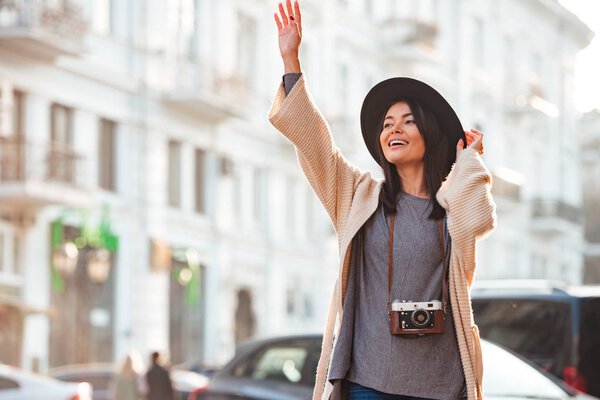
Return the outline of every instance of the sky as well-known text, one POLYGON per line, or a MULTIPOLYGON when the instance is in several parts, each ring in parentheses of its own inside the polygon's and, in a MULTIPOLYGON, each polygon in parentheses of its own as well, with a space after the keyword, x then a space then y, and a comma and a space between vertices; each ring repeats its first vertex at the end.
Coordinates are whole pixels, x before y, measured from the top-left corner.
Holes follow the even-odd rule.
POLYGON ((591 30, 595 32, 595 36, 589 46, 584 49, 578 54, 576 68, 576 88, 577 94, 576 103, 577 109, 581 112, 586 112, 595 108, 600 110, 600 0, 559 0, 559 3, 569 10, 585 23, 591 30))

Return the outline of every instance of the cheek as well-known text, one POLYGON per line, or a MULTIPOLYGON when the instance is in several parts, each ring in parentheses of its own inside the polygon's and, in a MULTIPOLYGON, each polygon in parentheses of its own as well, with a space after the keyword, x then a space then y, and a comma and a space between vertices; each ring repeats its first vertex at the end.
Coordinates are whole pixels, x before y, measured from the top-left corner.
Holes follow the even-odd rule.
POLYGON ((382 132, 379 137, 379 140, 381 148, 385 151, 385 143, 387 136, 385 133, 386 132, 382 132))

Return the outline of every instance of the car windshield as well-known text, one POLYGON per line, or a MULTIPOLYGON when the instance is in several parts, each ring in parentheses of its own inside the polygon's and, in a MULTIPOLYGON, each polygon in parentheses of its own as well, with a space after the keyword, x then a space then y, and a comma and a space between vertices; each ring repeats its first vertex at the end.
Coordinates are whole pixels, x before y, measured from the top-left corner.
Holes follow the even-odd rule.
POLYGON ((482 337, 510 349, 525 358, 532 361, 558 376, 562 375, 562 370, 566 364, 571 350, 571 344, 568 340, 571 336, 571 309, 569 303, 564 302, 533 299, 521 299, 475 298, 473 302, 475 321, 478 326, 482 337))
POLYGON ((568 394, 550 379, 530 365, 507 351, 494 344, 482 340, 482 345, 484 369, 484 396, 511 397, 517 397, 537 399, 564 399, 568 394))

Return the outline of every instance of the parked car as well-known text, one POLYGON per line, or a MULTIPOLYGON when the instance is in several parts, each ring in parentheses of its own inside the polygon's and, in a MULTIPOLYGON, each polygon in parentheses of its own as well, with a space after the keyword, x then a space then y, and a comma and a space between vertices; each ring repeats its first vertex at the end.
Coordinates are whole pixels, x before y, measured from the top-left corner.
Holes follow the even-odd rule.
MULTIPOLYGON (((302 336, 282 337, 250 342, 239 348, 233 359, 214 375, 208 386, 193 393, 188 400, 304 400, 312 398, 312 391, 315 381, 315 373, 321 346, 321 335, 303 335, 302 336)), ((546 399, 563 400, 571 399, 582 400, 596 399, 587 395, 579 394, 563 385, 548 374, 536 368, 505 349, 484 340, 482 344, 484 360, 484 397, 489 400, 511 399, 516 400, 546 399)))
POLYGON ((12 367, 6 365, 0 364, 0 400, 92 400, 92 390, 89 384, 85 383, 67 383, 41 375, 28 372, 12 367))
POLYGON ((600 397, 600 317, 600 286, 585 286, 575 287, 547 281, 509 280, 505 281, 481 281, 475 284, 472 294, 472 301, 476 324, 479 328, 481 336, 501 345, 532 361, 544 369, 578 390, 600 397))
MULTIPOLYGON (((55 378, 63 381, 74 382, 88 382, 93 387, 94 393, 93 400, 111 400, 111 385, 115 377, 117 368, 114 364, 108 363, 94 363, 90 364, 70 365, 57 368, 50 371, 50 375, 55 378)), ((204 387, 208 384, 208 378, 192 371, 178 370, 172 369, 170 372, 172 383, 177 395, 177 400, 187 400, 188 396, 195 390, 204 387)))

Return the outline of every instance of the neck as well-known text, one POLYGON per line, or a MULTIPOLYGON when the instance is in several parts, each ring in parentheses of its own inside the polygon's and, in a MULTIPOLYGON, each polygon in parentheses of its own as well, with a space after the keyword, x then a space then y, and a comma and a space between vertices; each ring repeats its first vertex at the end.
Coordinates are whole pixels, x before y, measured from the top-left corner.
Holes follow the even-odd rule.
POLYGON ((396 165, 396 170, 401 180, 402 187, 403 191, 416 197, 426 198, 430 198, 430 196, 425 185, 424 170, 423 162, 417 165, 406 165, 400 166, 396 165))

